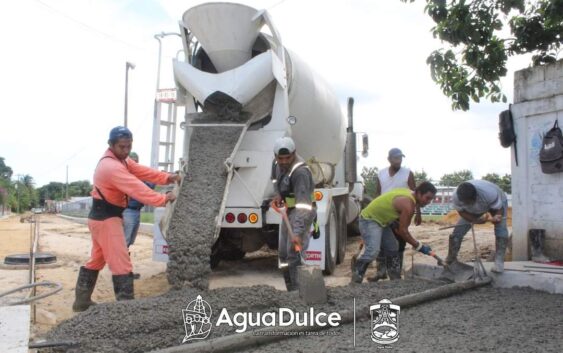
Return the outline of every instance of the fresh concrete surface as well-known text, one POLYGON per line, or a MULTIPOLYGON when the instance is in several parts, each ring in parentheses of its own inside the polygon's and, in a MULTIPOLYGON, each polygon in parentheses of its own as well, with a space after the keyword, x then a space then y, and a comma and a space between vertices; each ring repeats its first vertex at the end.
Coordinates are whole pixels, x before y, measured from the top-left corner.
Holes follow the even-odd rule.
MULTIPOLYGON (((492 283, 494 287, 504 288, 523 287, 527 287, 555 294, 563 294, 563 267, 538 263, 530 261, 516 261, 512 262, 505 262, 505 270, 503 274, 498 274, 491 271, 493 265, 492 261, 483 263, 488 275, 494 279, 492 283)), ((442 267, 424 264, 414 264, 414 275, 431 279, 437 279, 441 277, 443 269, 442 267)))
POLYGON ((0 352, 7 353, 28 353, 28 347, 30 327, 30 305, 18 305, 16 306, 0 306, 0 352))

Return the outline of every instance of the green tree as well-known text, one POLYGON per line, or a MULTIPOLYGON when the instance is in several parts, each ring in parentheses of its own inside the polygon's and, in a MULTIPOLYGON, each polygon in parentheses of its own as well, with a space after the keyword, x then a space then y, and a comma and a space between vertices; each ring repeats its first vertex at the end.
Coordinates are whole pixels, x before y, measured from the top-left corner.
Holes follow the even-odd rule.
POLYGON ((364 194, 372 198, 376 198, 376 183, 378 180, 378 168, 376 167, 367 168, 366 166, 362 168, 361 176, 363 180, 364 190, 364 194))
POLYGON ((0 178, 10 180, 12 176, 13 172, 11 168, 5 164, 4 160, 6 160, 2 157, 0 157, 0 178))
POLYGON ((431 181, 427 174, 424 170, 420 171, 414 171, 414 174, 415 182, 417 186, 421 183, 425 181, 431 181))
POLYGON ((92 186, 88 180, 81 180, 83 181, 79 181, 71 182, 69 185, 69 197, 89 196, 92 189, 92 186))
POLYGON ((457 171, 450 174, 445 174, 441 177, 440 182, 441 185, 446 186, 457 186, 461 183, 465 181, 473 179, 473 175, 471 171, 469 170, 460 170, 462 171, 457 171))
POLYGON ((12 205, 12 210, 15 211, 23 212, 28 210, 39 205, 39 199, 37 191, 34 187, 34 183, 33 178, 29 175, 25 175, 20 179, 18 179, 15 183, 16 192, 15 205, 12 205))
POLYGON ((505 192, 509 194, 511 194, 511 175, 509 174, 505 174, 505 175, 501 177, 501 176, 495 173, 489 173, 482 177, 482 180, 486 180, 491 182, 497 185, 505 192))
POLYGON ((65 184, 58 182, 51 182, 48 184, 43 186, 38 189, 39 197, 40 200, 43 205, 45 200, 55 200, 59 201, 64 199, 65 195, 65 184))
POLYGON ((2 209, 2 213, 5 209, 17 210, 17 203, 15 183, 12 182, 11 178, 13 174, 12 168, 6 165, 3 157, 0 157, 0 204, 2 209))
MULTIPOLYGON (((563 0, 540 0, 534 1, 512 0, 426 0, 425 11, 436 24, 432 29, 433 36, 446 43, 446 47, 432 52, 426 61, 430 66, 432 79, 439 85, 443 93, 451 99, 453 109, 469 110, 470 100, 477 102, 484 97, 493 102, 506 101, 506 96, 501 92, 500 78, 507 74, 506 64, 508 57, 523 54, 532 53, 532 64, 539 65, 554 62, 563 41, 563 0)), ((413 2, 416 0, 400 0, 404 2, 413 2)))

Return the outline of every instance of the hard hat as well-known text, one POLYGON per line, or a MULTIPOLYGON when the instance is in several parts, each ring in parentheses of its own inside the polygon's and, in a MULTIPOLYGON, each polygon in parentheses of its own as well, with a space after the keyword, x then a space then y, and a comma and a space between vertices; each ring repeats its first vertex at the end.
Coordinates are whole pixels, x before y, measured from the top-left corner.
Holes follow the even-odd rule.
POLYGON ((295 144, 292 138, 288 137, 281 137, 276 140, 274 146, 274 151, 275 155, 287 155, 292 153, 295 152, 295 144))

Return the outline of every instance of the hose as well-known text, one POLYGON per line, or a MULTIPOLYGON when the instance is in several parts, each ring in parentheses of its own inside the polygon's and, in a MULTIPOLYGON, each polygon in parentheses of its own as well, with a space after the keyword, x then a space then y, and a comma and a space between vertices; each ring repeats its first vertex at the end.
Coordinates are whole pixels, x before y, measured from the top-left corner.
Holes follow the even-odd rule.
POLYGON ((7 304, 9 306, 26 304, 37 300, 45 298, 54 294, 62 290, 62 284, 55 282, 50 282, 46 281, 44 282, 40 282, 29 284, 1 293, 0 294, 0 298, 7 295, 29 288, 40 286, 53 287, 53 289, 49 292, 36 296, 17 301, 7 304))
POLYGON ((53 342, 45 341, 43 342, 35 342, 29 343, 28 348, 31 349, 49 348, 54 347, 71 347, 80 345, 76 342, 72 341, 55 341, 53 342))

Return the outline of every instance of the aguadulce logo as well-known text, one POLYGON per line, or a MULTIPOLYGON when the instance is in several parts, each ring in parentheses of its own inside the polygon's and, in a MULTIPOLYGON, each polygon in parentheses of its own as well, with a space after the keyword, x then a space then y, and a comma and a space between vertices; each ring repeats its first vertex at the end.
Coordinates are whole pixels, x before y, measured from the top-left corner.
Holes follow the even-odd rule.
POLYGON ((194 340, 198 340, 207 338, 211 330, 212 325, 210 320, 211 318, 212 310, 208 302, 202 299, 201 295, 198 295, 196 299, 190 302, 182 312, 186 335, 183 340, 182 343, 188 342, 194 340))
POLYGON ((400 306, 392 304, 388 299, 379 300, 379 304, 370 306, 371 320, 371 339, 376 343, 384 345, 391 344, 398 341, 399 337, 399 322, 400 306))

